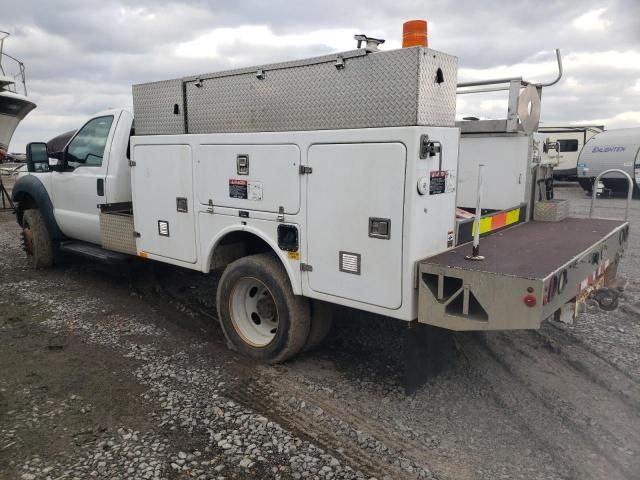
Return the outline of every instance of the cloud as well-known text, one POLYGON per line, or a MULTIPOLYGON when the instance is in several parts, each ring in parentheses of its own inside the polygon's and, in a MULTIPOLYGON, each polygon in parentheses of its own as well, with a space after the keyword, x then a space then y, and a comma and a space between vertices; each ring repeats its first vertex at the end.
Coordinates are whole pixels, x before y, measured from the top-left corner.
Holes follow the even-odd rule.
POLYGON ((573 26, 580 30, 589 32, 590 31, 603 30, 611 25, 611 21, 602 18, 603 14, 608 10, 605 8, 598 8, 600 9, 591 10, 576 18, 572 22, 573 26))
MULTIPOLYGON (((518 76, 545 82, 555 77, 554 47, 563 49, 566 76, 560 83, 543 91, 542 120, 557 123, 573 121, 601 122, 610 127, 640 125, 639 67, 640 63, 640 3, 636 0, 569 0, 561 2, 550 0, 505 2, 496 0, 433 0, 427 4, 413 0, 343 2, 334 0, 294 2, 284 0, 229 2, 218 0, 141 0, 133 1, 63 0, 55 2, 24 0, 2 5, 3 25, 13 33, 5 48, 26 62, 29 92, 39 106, 19 125, 10 148, 19 152, 27 141, 44 140, 80 125, 90 115, 105 108, 131 104, 131 84, 306 57, 355 48, 353 34, 362 33, 387 39, 386 49, 399 47, 403 20, 428 16, 430 46, 459 57, 460 79, 518 76)), ((458 96, 458 113, 489 117, 505 116, 506 99, 497 94, 484 97, 458 96)))

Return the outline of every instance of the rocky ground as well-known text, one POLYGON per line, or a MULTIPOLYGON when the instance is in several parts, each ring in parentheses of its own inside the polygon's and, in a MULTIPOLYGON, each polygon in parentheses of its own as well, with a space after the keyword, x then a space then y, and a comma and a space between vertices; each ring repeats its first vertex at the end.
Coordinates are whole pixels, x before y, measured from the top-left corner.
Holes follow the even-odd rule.
MULTIPOLYGON (((76 260, 46 272, 28 269, 18 242, 18 229, 9 213, 1 213, 0 224, 0 479, 157 479, 288 478, 587 479, 640 479, 640 234, 632 226, 629 249, 619 273, 630 282, 617 312, 588 311, 574 326, 547 322, 540 331, 455 336, 457 353, 443 373, 409 397, 401 389, 401 325, 394 321, 343 314, 323 346, 284 365, 273 367, 253 363, 228 351, 214 316, 216 276, 140 265, 125 273, 98 265, 76 260)), ((567 186, 558 189, 559 195, 571 198, 575 215, 585 215, 589 203, 578 188, 567 186)), ((601 199, 598 214, 612 217, 621 213, 622 199, 601 199)), ((640 201, 633 204, 632 223, 640 222, 640 201)))

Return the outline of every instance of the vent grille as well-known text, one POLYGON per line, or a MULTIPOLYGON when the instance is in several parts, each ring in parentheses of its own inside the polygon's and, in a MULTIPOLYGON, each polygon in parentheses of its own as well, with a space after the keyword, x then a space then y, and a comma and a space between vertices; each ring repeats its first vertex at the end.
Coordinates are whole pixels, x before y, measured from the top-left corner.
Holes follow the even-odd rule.
POLYGON ((166 236, 166 237, 170 236, 169 229, 169 224, 168 222, 163 220, 159 220, 158 223, 158 232, 160 236, 166 236))
POLYGON ((341 272, 359 275, 361 274, 361 254, 341 251, 339 253, 339 269, 341 272))

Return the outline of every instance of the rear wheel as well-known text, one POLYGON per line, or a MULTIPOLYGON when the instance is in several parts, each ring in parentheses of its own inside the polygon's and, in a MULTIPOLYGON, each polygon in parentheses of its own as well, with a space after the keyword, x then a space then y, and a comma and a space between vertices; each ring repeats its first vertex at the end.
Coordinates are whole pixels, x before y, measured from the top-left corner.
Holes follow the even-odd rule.
POLYGON ((220 280, 217 293, 217 304, 219 321, 231 348, 245 355, 271 363, 283 362, 300 352, 304 346, 309 334, 310 326, 310 316, 309 303, 306 298, 294 295, 287 274, 275 255, 271 254, 259 254, 242 258, 228 265, 220 280))
POLYGON ((54 250, 52 242, 40 211, 36 209, 29 209, 24 212, 22 225, 23 229, 21 233, 24 248, 28 259, 34 269, 50 268, 54 262, 54 250))

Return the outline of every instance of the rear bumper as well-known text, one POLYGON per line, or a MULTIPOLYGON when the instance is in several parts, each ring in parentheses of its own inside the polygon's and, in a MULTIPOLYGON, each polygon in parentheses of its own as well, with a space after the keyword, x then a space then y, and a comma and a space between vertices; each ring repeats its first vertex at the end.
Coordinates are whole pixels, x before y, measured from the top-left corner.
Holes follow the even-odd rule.
POLYGON ((570 219, 560 222, 530 222, 518 225, 483 239, 480 243, 481 254, 486 256, 486 260, 478 262, 470 261, 464 258, 471 250, 471 244, 463 245, 442 254, 427 259, 419 263, 419 295, 418 318, 419 322, 452 330, 483 330, 538 329, 542 321, 573 300, 588 285, 610 269, 614 271, 626 247, 628 232, 628 222, 597 219, 570 219))

